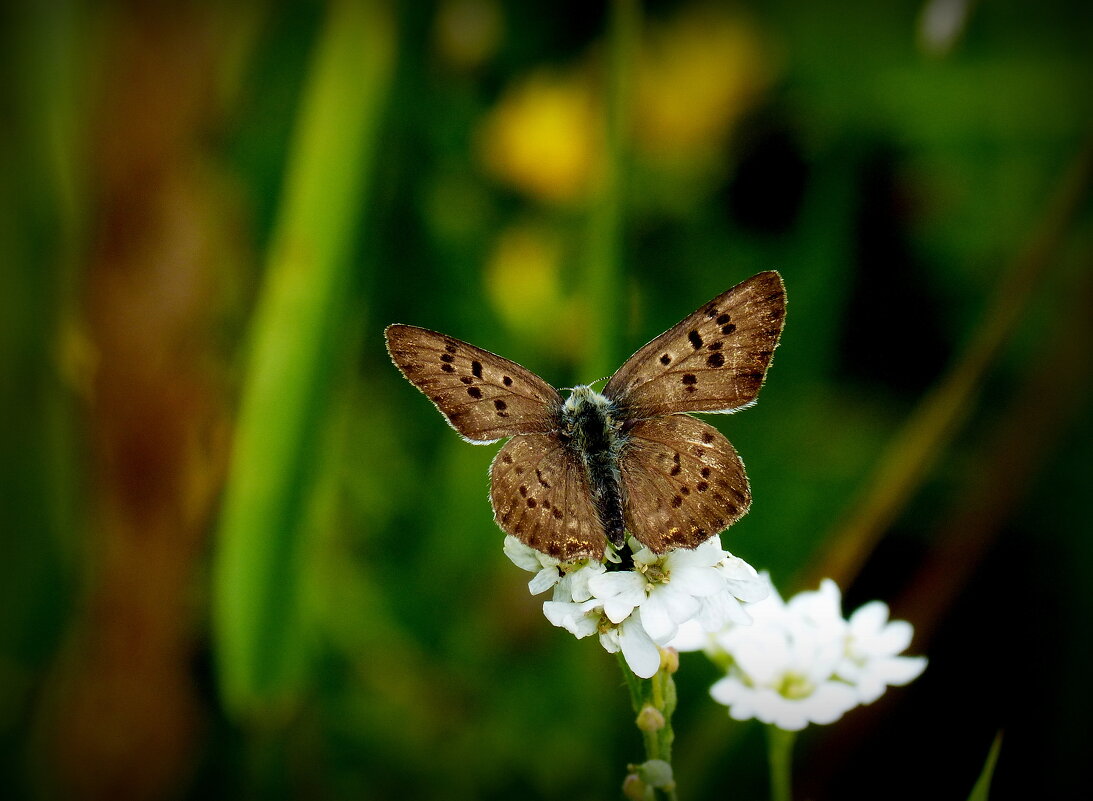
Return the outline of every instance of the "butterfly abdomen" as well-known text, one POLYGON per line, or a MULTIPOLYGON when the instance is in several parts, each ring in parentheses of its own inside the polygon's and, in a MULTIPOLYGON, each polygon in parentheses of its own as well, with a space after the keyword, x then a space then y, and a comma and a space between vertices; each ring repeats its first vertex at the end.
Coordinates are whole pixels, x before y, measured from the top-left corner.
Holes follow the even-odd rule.
POLYGON ((568 440, 568 445, 579 457, 585 468, 594 503, 607 538, 617 547, 622 547, 624 536, 623 508, 619 468, 619 455, 626 440, 614 415, 614 404, 602 395, 585 386, 575 388, 563 407, 563 434, 568 440))

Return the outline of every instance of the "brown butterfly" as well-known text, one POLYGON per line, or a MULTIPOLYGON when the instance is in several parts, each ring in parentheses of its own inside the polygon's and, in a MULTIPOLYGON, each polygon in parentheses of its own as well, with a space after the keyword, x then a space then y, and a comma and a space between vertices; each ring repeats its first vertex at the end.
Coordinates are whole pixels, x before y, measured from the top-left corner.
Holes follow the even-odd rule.
POLYGON ((574 387, 565 402, 554 388, 522 366, 457 339, 424 328, 395 324, 384 331, 390 356, 402 373, 435 404, 454 429, 469 442, 484 444, 511 436, 491 464, 491 501, 498 526, 527 545, 564 561, 603 557, 607 541, 621 548, 626 531, 655 552, 695 547, 744 516, 752 500, 744 466, 731 444, 713 427, 686 412, 734 412, 754 403, 784 325, 785 287, 777 271, 758 274, 718 296, 634 353, 608 381, 601 394, 586 386, 574 387))

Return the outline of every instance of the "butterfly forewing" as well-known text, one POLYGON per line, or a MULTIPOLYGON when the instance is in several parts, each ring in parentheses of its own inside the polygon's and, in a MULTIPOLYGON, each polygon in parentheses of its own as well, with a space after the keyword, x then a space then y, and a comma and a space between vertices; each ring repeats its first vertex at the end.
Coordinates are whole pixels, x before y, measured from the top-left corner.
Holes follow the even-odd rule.
POLYGON ((406 377, 434 403, 456 431, 471 442, 486 443, 517 434, 547 432, 558 428, 561 399, 556 390, 537 376, 514 362, 460 340, 423 328, 397 324, 387 327, 385 333, 388 351, 394 363, 406 377))
POLYGON ((586 472, 578 456, 554 434, 535 434, 515 437, 501 449, 491 465, 491 499, 496 521, 502 529, 529 546, 566 562, 587 558, 601 559, 606 545, 605 532, 593 502, 586 472))
POLYGON ((627 528, 640 542, 658 553, 675 548, 693 548, 730 525, 745 514, 750 506, 751 495, 743 464, 728 440, 709 424, 687 415, 673 415, 639 421, 629 432, 629 440, 622 453, 619 466, 625 501, 624 517, 627 528))
POLYGON ((753 402, 760 388, 783 326, 785 310, 784 284, 777 272, 769 271, 757 275, 720 295, 636 352, 609 381, 603 394, 614 400, 625 415, 633 420, 679 412, 720 412, 736 410, 753 402))

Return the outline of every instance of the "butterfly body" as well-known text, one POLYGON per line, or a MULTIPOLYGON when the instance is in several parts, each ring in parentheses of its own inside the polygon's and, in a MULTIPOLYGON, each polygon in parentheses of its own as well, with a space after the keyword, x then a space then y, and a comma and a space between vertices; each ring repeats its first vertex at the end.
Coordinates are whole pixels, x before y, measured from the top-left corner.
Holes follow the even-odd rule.
POLYGON ((560 439, 583 465, 596 509, 608 540, 617 547, 621 547, 624 540, 623 498, 620 483, 619 458, 629 439, 624 432, 624 420, 618 415, 614 401, 586 386, 576 386, 563 405, 560 439))
POLYGON ((693 412, 735 412, 754 403, 784 324, 785 291, 778 273, 763 272, 721 294, 636 351, 608 381, 601 394, 587 386, 576 386, 565 401, 553 387, 519 364, 452 337, 415 326, 391 325, 385 331, 390 357, 406 378, 428 397, 457 432, 471 443, 487 443, 508 438, 490 466, 490 497, 497 525, 529 546, 566 561, 602 557, 608 542, 620 548, 627 532, 658 554, 674 548, 693 548, 745 515, 752 496, 743 464, 730 443, 716 428, 689 415, 693 412))

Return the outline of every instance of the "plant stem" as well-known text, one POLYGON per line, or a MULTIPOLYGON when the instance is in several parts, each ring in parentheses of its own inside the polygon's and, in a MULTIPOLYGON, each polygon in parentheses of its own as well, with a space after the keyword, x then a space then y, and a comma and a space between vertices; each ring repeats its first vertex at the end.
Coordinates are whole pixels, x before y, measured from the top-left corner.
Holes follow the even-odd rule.
POLYGON ((770 775, 770 795, 771 801, 792 801, 792 750, 796 733, 784 730, 772 725, 767 725, 768 753, 770 775))
POLYGON ((585 278, 585 297, 599 318, 598 328, 604 334, 590 340, 584 368, 588 376, 603 376, 614 366, 619 357, 618 348, 623 293, 619 291, 626 201, 627 141, 632 101, 632 66, 638 46, 641 12, 638 0, 613 0, 609 22, 605 132, 603 162, 603 185, 590 203, 588 253, 585 278))
POLYGON ((824 557, 814 560, 809 578, 798 583, 809 586, 828 576, 845 586, 858 572, 870 553, 965 421, 978 398, 985 375, 1015 331, 1049 268, 1071 223, 1084 207, 1093 183, 1093 138, 1087 141, 1063 174, 1034 236, 1001 277, 968 344, 939 381, 923 398, 890 442, 860 498, 823 542, 824 557))
MULTIPOLYGON (((663 715, 664 724, 661 728, 652 730, 641 728, 645 750, 646 761, 659 760, 671 765, 671 750, 674 737, 671 721, 671 717, 676 705, 676 694, 674 681, 670 672, 663 667, 650 679, 642 679, 633 674, 620 651, 617 658, 630 692, 632 706, 636 715, 640 715, 646 706, 652 706, 663 715)), ((675 787, 669 788, 654 788, 658 798, 664 798, 673 801, 677 798, 675 787)))

